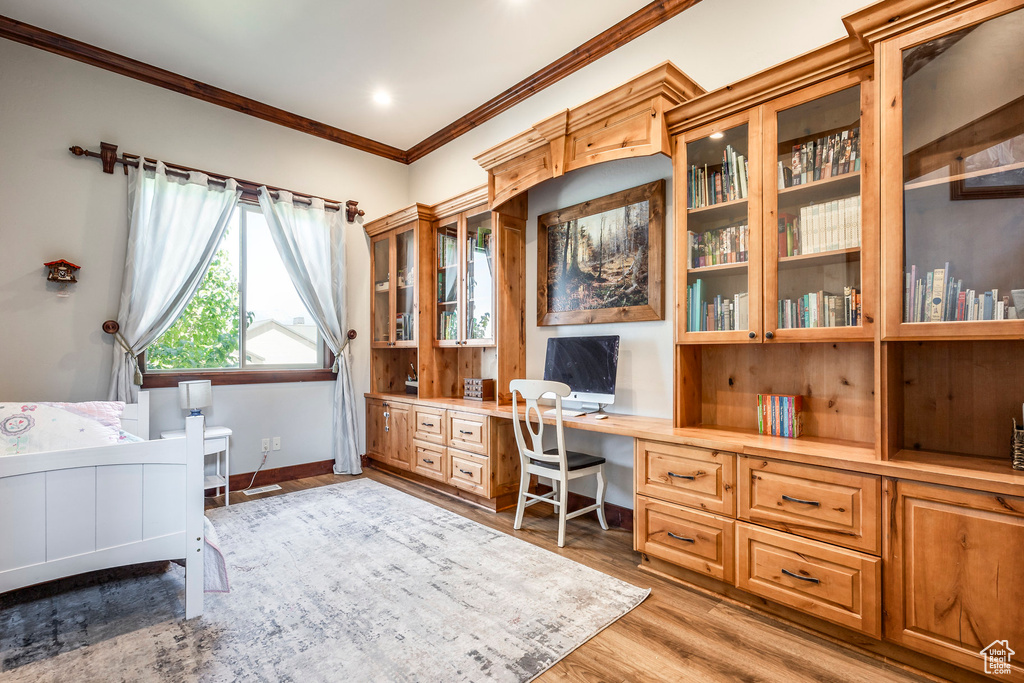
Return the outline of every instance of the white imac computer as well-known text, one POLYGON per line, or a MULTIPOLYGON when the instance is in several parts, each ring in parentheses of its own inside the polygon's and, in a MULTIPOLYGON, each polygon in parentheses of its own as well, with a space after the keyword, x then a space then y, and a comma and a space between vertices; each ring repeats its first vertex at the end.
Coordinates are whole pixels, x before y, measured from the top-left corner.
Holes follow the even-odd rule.
POLYGON ((615 397, 619 336, 606 336, 576 337, 557 337, 548 339, 546 353, 544 379, 566 383, 573 392, 563 402, 563 414, 576 415, 600 410, 601 406, 613 404, 615 397))

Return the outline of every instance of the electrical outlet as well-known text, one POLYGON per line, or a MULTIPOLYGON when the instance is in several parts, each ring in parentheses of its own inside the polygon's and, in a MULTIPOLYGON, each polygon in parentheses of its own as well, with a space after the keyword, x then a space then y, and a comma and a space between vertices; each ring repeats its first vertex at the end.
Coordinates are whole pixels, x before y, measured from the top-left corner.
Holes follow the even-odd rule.
POLYGON ((270 438, 263 438, 262 441, 262 452, 266 452, 270 451, 270 438))
POLYGON ((277 436, 273 437, 273 450, 278 452, 281 448, 281 437, 277 436))

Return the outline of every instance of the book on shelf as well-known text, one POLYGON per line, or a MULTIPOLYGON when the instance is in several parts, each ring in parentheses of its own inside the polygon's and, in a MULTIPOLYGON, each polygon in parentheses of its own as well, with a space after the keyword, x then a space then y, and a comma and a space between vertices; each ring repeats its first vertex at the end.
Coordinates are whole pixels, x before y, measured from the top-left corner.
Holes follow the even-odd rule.
POLYGON ((457 296, 456 288, 457 282, 457 278, 453 277, 447 277, 444 271, 438 272, 438 288, 437 299, 438 303, 447 303, 455 301, 457 296))
POLYGON ((793 146, 792 152, 778 161, 778 188, 782 189, 841 175, 860 170, 860 127, 854 127, 849 129, 793 146))
POLYGON ((778 254, 779 258, 855 248, 861 247, 861 199, 859 194, 826 202, 809 204, 800 208, 798 214, 780 213, 778 219, 778 254))
POLYGON ((441 269, 452 267, 457 265, 457 252, 458 246, 455 236, 442 233, 438 233, 438 268, 441 269))
POLYGON ((456 311, 441 311, 439 318, 439 325, 438 336, 439 340, 456 340, 458 337, 458 320, 456 311))
POLYGON ((722 331, 745 330, 749 328, 749 295, 745 292, 734 294, 733 297, 717 295, 707 301, 704 300, 706 294, 703 280, 699 278, 687 287, 688 331, 722 331))
POLYGON ((1012 289, 1009 295, 1000 295, 999 288, 981 292, 965 286, 962 278, 954 279, 950 262, 945 262, 943 267, 924 272, 918 270, 915 264, 905 274, 904 308, 903 323, 1017 319, 1024 304, 1024 289, 1012 289))
POLYGON ((692 231, 688 231, 689 253, 688 268, 698 268, 728 263, 739 263, 748 261, 749 235, 749 225, 743 224, 718 228, 700 233, 692 231))
POLYGON ((757 406, 758 428, 759 434, 795 438, 801 436, 803 427, 802 410, 802 397, 798 395, 764 394, 757 394, 757 406))
POLYGON ((845 287, 842 295, 824 291, 812 292, 793 299, 779 299, 778 304, 778 325, 780 329, 828 327, 848 327, 861 325, 862 313, 861 292, 853 287, 845 287))
POLYGON ((691 165, 688 174, 688 208, 699 208, 746 198, 748 185, 748 163, 744 156, 735 152, 731 145, 725 145, 721 165, 691 165))

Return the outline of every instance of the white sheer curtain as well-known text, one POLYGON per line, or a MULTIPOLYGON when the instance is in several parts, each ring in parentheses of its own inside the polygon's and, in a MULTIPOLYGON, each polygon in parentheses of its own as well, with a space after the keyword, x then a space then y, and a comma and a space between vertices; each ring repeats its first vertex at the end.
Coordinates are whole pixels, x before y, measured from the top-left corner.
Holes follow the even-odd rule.
POLYGON ((259 202, 270 229, 271 234, 293 284, 329 347, 336 355, 335 371, 338 375, 335 386, 332 425, 332 438, 335 463, 334 472, 338 474, 359 474, 361 469, 357 440, 356 399, 351 378, 346 321, 345 284, 346 269, 343 224, 340 211, 326 211, 322 200, 313 198, 311 206, 296 205, 290 192, 279 191, 276 202, 265 186, 259 189, 259 202))
POLYGON ((129 239, 117 322, 120 326, 119 339, 115 344, 109 396, 111 400, 136 402, 138 393, 137 356, 175 322, 194 295, 209 266, 241 193, 234 180, 228 180, 224 187, 211 183, 205 174, 193 172, 186 177, 169 176, 163 163, 158 162, 154 168, 129 168, 129 239))

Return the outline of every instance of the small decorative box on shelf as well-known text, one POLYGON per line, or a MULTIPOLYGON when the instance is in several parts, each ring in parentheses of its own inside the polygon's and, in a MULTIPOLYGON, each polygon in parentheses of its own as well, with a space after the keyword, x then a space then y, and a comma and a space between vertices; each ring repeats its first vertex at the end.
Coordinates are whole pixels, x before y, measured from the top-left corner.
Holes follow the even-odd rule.
POLYGON ((464 378, 464 398, 472 400, 477 400, 481 401, 494 399, 495 395, 495 382, 493 379, 471 378, 464 378))

